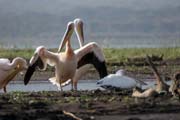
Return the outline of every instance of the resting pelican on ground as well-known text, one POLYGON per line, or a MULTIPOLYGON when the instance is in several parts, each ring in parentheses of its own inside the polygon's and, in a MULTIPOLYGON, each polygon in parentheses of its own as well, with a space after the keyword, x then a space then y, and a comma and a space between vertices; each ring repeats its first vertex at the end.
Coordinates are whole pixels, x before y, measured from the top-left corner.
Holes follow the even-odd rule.
MULTIPOLYGON (((68 81, 69 80, 71 80, 72 86, 72 90, 73 88, 73 77, 74 79, 76 73, 76 69, 77 69, 87 64, 93 64, 98 71, 100 75, 100 77, 103 77, 107 75, 107 73, 105 61, 104 56, 101 49, 98 45, 98 44, 93 42, 85 45, 78 49, 74 51, 72 50, 70 42, 70 38, 73 32, 74 28, 74 22, 69 22, 67 26, 67 29, 65 33, 62 41, 59 48, 58 53, 54 53, 47 50, 45 47, 41 46, 37 48, 33 56, 30 61, 30 65, 26 73, 24 80, 25 84, 27 84, 31 77, 36 67, 43 68, 45 71, 47 63, 51 66, 55 66, 55 77, 50 78, 49 80, 54 84, 56 84, 62 91, 62 85, 68 81), (66 43, 66 47, 65 52, 60 52, 62 48, 63 48, 66 43)), ((81 39, 81 43, 84 39, 83 38, 83 33, 84 32, 80 31, 81 35, 79 38, 81 39)), ((81 30, 83 29, 78 29, 81 30)))
POLYGON ((9 82, 20 72, 25 69, 27 69, 27 64, 25 59, 18 57, 17 57, 11 62, 10 63, 9 59, 1 58, 0 61, 0 89, 4 88, 3 89, 5 93, 6 91, 6 87, 9 82))
POLYGON ((137 86, 139 87, 144 84, 145 85, 147 84, 139 80, 137 80, 135 79, 126 75, 126 71, 122 69, 121 69, 119 70, 114 74, 110 74, 97 82, 97 85, 106 89, 131 89, 137 86))

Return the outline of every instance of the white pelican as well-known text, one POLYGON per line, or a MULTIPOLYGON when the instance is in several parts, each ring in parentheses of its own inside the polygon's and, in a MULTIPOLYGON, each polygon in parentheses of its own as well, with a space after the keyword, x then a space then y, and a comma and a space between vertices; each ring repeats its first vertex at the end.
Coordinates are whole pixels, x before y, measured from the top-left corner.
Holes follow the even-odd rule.
MULTIPOLYGON (((91 42, 83 46, 84 41, 83 26, 83 21, 80 19, 78 18, 74 20, 75 30, 79 43, 81 48, 74 51, 77 56, 78 60, 79 60, 75 75, 73 79, 72 80, 74 87, 75 90, 77 90, 77 83, 78 81, 90 67, 91 66, 87 65, 85 64, 90 64, 94 65, 94 66, 99 73, 101 79, 102 78, 106 76, 107 76, 107 72, 105 60, 102 49, 101 48, 97 43, 93 42, 91 42), (83 57, 81 56, 84 55, 83 57)), ((69 39, 63 39, 59 47, 58 53, 59 52, 60 52, 65 45, 66 42, 70 43, 69 39)), ((68 49, 67 45, 66 48, 67 49, 68 49)), ((67 82, 66 84, 68 84, 67 82)))
MULTIPOLYGON (((98 71, 100 75, 100 77, 103 77, 107 75, 107 73, 104 56, 101 49, 97 44, 93 42, 85 45, 80 48, 74 51, 72 50, 70 42, 70 38, 73 32, 74 28, 74 22, 69 22, 67 26, 67 29, 65 33, 62 41, 59 48, 58 53, 54 53, 47 50, 45 47, 41 46, 37 48, 34 55, 31 59, 30 61, 30 65, 26 73, 24 80, 25 84, 27 84, 31 77, 36 67, 43 68, 45 71, 47 63, 48 64, 52 66, 55 66, 55 77, 50 78, 49 80, 54 84, 56 84, 62 91, 62 85, 68 81, 69 80, 71 80, 72 86, 72 90, 73 88, 73 79, 76 73, 76 69, 78 69, 83 66, 87 64, 93 64, 98 71), (66 47, 65 52, 60 52, 62 48, 63 48, 66 43, 66 47)), ((78 38, 81 43, 84 40, 82 31, 79 32, 77 31, 82 30, 81 28, 76 30, 80 36, 78 38)))
POLYGON ((6 86, 18 73, 27 68, 27 63, 25 59, 18 57, 17 57, 11 62, 10 63, 9 59, 1 58, 0 61, 0 89, 4 88, 3 89, 5 93, 6 91, 6 86))
POLYGON ((144 84, 145 85, 147 84, 143 82, 135 79, 126 75, 126 71, 122 69, 121 69, 119 70, 114 74, 110 74, 102 79, 98 81, 97 80, 97 85, 106 89, 131 89, 137 86, 139 87, 144 84))

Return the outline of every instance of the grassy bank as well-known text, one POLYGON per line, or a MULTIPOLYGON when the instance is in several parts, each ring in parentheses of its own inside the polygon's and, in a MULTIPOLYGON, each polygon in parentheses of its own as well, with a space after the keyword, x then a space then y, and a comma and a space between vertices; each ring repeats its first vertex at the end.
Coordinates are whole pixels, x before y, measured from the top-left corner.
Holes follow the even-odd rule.
POLYGON ((113 48, 109 49, 104 49, 104 51, 106 58, 108 62, 122 62, 122 61, 124 62, 128 59, 126 58, 139 57, 143 57, 147 55, 145 54, 159 56, 163 55, 164 59, 176 59, 174 58, 180 57, 180 48, 132 48, 116 49, 113 48))
MULTIPOLYGON (((139 57, 143 57, 147 54, 151 55, 155 55, 159 56, 163 55, 164 59, 174 59, 178 57, 180 57, 180 48, 128 48, 120 49, 110 48, 106 48, 104 49, 103 49, 105 56, 107 60, 107 62, 124 62, 128 59, 126 58, 139 57)), ((28 59, 33 55, 34 49, 4 49, 0 49, 0 58, 9 58, 11 59, 18 56, 28 59)), ((58 51, 55 49, 50 49, 53 51, 58 51)))

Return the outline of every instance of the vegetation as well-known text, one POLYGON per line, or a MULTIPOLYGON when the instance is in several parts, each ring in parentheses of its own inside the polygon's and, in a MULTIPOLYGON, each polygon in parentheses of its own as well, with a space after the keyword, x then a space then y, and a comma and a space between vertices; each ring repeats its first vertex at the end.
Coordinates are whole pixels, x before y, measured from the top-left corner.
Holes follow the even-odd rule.
MULTIPOLYGON (((104 53, 108 63, 112 63, 125 62, 127 61, 127 58, 141 57, 145 57, 146 54, 152 55, 159 56, 163 55, 164 59, 174 59, 180 57, 180 48, 178 47, 176 48, 126 48, 120 49, 110 48, 106 48, 104 49, 104 53)), ((33 55, 34 49, 0 49, 0 58, 6 58, 13 59, 13 58, 18 56, 22 57, 26 59, 31 59, 29 58, 33 55)), ((51 51, 58 51, 55 49, 51 49, 51 51)))
POLYGON ((150 55, 160 56, 163 55, 164 59, 174 59, 178 57, 180 57, 180 48, 128 48, 120 49, 110 48, 112 49, 107 48, 109 49, 104 49, 105 55, 108 62, 124 62, 128 59, 126 58, 142 57, 145 57, 147 54, 150 55))
MULTIPOLYGON (((144 73, 146 73, 149 71, 149 67, 148 67, 146 62, 144 59, 146 55, 146 54, 151 55, 158 56, 156 57, 163 56, 163 60, 172 59, 170 60, 175 60, 175 59, 180 57, 180 47, 176 47, 178 48, 125 48, 121 49, 109 48, 105 48, 103 49, 105 56, 107 62, 108 68, 109 73, 113 73, 117 70, 123 67, 129 71, 135 72, 140 71, 144 73), (137 57, 137 61, 136 59, 137 57)), ((16 57, 19 56, 25 58, 28 62, 34 52, 34 49, 5 49, 1 48, 0 51, 0 58, 8 58, 11 60, 16 57)), ((170 73, 175 71, 179 69, 179 67, 175 64, 173 65, 168 65, 166 68, 171 71, 170 73)), ((57 51, 57 49, 49 49, 52 51, 57 51)), ((92 68, 90 71, 94 73, 94 69, 92 68)), ((52 69, 48 67, 48 71, 52 69)), ((41 73, 38 73, 38 77, 40 74, 41 73)))

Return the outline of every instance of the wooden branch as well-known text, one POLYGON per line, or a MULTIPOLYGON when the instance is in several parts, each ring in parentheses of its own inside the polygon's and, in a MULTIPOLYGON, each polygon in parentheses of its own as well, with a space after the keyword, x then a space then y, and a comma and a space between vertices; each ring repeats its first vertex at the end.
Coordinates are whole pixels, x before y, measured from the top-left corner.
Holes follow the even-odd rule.
POLYGON ((157 83, 156 87, 156 91, 159 92, 164 91, 168 91, 169 87, 167 84, 165 84, 160 75, 157 69, 153 63, 151 59, 147 54, 146 57, 147 61, 151 67, 154 74, 156 78, 157 83))
POLYGON ((153 63, 150 57, 151 56, 146 55, 146 58, 148 63, 151 67, 154 74, 158 82, 163 82, 161 77, 157 69, 153 63))

